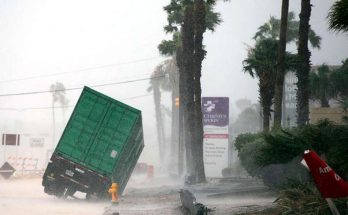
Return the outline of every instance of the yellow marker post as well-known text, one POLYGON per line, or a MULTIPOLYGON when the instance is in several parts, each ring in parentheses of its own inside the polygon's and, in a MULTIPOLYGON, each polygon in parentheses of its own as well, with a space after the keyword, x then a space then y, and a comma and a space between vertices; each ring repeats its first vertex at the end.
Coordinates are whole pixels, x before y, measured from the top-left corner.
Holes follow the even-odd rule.
POLYGON ((114 203, 118 203, 118 187, 117 183, 112 183, 112 184, 109 190, 108 191, 111 195, 111 202, 114 203))

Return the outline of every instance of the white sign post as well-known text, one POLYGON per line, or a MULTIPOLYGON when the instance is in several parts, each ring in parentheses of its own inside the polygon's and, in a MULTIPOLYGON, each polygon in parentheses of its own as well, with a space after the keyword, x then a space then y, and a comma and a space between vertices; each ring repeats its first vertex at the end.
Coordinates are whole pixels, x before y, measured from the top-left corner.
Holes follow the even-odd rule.
POLYGON ((228 166, 228 149, 229 151, 228 142, 228 137, 229 105, 229 98, 225 97, 203 97, 202 100, 203 124, 204 126, 204 138, 203 142, 204 146, 204 162, 205 172, 207 177, 218 178, 222 177, 222 170, 228 166))

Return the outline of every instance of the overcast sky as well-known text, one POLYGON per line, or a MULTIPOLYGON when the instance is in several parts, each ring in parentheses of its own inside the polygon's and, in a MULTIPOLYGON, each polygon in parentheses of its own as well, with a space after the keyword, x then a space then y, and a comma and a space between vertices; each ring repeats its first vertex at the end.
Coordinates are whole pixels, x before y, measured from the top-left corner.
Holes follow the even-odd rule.
MULTIPOLYGON (((32 1, 0 0, 0 95, 5 94, 48 90, 50 85, 57 81, 61 82, 68 88, 148 78, 157 64, 165 59, 158 54, 157 46, 161 40, 170 37, 163 32, 163 27, 166 23, 166 15, 163 8, 170 0, 161 0, 141 1, 137 0, 117 1, 112 0, 106 1, 66 0, 54 1, 38 0, 32 1)), ((271 15, 280 17, 281 0, 233 0, 227 3, 219 2, 215 10, 222 14, 223 21, 214 33, 206 33, 204 42, 208 53, 203 64, 202 86, 203 96, 229 96, 233 107, 235 99, 248 98, 256 102, 258 97, 257 82, 242 72, 242 62, 246 55, 246 44, 253 44, 252 38, 258 27, 267 21, 271 15)), ((50 109, 27 110, 17 111, 24 108, 49 107, 53 104, 50 93, 21 96, 0 97, 0 108, 14 108, 15 110, 0 110, 1 123, 0 128, 9 132, 16 129, 16 124, 43 124, 45 130, 51 119, 50 109)), ((312 50, 312 64, 338 64, 348 56, 348 37, 328 31, 326 15, 334 0, 312 0, 313 7, 311 21, 312 28, 323 38, 321 50, 312 50)), ((149 80, 101 87, 95 89, 143 110, 143 114, 147 148, 142 158, 150 157, 150 152, 157 144, 155 131, 153 97, 146 90, 149 85, 149 80)), ((81 90, 67 91, 70 104, 74 105, 81 90)), ((290 0, 290 10, 295 12, 297 18, 300 8, 300 0, 290 0)), ((168 93, 163 100, 163 104, 170 107, 168 93)), ((66 114, 70 115, 71 107, 66 114)))

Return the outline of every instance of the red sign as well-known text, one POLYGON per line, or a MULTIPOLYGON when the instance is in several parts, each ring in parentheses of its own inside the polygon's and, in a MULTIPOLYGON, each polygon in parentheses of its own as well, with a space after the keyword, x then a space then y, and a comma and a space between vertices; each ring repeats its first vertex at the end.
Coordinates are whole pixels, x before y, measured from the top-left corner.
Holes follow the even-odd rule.
POLYGON ((324 198, 333 198, 348 197, 348 184, 338 175, 313 151, 309 151, 309 152, 304 154, 304 159, 308 166, 316 184, 319 190, 324 198))

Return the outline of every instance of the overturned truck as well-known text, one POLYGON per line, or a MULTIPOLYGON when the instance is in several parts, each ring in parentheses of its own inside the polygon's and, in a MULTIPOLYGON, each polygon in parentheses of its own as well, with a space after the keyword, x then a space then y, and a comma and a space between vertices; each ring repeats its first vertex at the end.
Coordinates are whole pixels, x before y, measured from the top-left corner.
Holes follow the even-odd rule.
POLYGON ((59 197, 73 196, 76 191, 78 191, 86 193, 86 198, 105 198, 108 194, 108 189, 113 182, 118 183, 118 194, 122 194, 144 146, 142 122, 141 112, 136 109, 111 98, 89 88, 85 87, 82 92, 62 135, 54 151, 44 174, 42 183, 45 193, 59 197))

